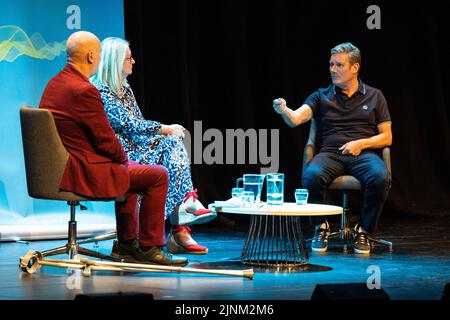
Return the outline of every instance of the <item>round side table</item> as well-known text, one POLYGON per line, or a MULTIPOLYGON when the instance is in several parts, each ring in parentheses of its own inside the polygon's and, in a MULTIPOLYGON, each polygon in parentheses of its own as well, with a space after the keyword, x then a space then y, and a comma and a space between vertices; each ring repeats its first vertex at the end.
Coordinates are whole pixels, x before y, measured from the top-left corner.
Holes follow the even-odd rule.
POLYGON ((251 216, 250 223, 241 256, 242 264, 261 267, 289 268, 296 267, 308 264, 309 257, 301 229, 300 220, 300 216, 312 216, 335 215, 343 213, 343 208, 338 206, 315 204, 298 205, 294 203, 285 203, 282 205, 269 205, 266 203, 262 203, 257 207, 228 207, 214 206, 217 212, 221 212, 235 214, 245 214, 251 216))

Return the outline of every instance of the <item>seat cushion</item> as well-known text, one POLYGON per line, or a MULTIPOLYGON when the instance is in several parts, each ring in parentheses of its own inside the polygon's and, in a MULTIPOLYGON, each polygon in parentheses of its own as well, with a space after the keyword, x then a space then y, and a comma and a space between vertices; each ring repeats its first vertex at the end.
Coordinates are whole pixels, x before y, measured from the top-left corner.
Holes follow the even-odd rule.
POLYGON ((352 176, 346 175, 342 176, 340 176, 333 180, 331 184, 329 185, 328 189, 333 190, 354 190, 358 191, 362 189, 362 188, 361 184, 359 180, 352 176))

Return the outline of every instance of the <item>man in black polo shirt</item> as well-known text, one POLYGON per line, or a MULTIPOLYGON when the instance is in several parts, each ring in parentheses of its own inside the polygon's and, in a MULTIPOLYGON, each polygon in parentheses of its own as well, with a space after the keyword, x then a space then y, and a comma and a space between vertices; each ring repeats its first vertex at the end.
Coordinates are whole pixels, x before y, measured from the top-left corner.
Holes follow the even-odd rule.
MULTIPOLYGON (((363 184, 364 200, 360 222, 355 228, 357 235, 354 245, 355 253, 366 254, 370 253, 370 245, 366 232, 373 232, 375 228, 391 184, 391 177, 384 163, 375 150, 392 145, 391 120, 386 101, 381 91, 365 84, 358 77, 361 61, 360 50, 351 43, 343 43, 332 49, 329 64, 329 68, 333 84, 326 88, 319 89, 310 95, 302 106, 296 110, 288 108, 284 99, 280 98, 273 101, 273 107, 290 127, 295 127, 314 118, 317 126, 317 148, 318 152, 314 157, 304 173, 303 186, 309 190, 311 202, 322 202, 326 188, 337 176, 348 174, 357 178, 363 184)), ((313 251, 324 252, 328 249, 329 223, 324 219, 312 219, 315 226, 315 233, 311 246, 313 251)))

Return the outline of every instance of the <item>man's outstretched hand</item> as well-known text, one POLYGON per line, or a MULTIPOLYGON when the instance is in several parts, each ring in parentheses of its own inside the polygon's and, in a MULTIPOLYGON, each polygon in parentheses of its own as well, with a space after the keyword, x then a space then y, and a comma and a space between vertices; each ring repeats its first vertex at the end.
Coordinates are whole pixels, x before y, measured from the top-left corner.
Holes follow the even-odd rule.
POLYGON ((275 111, 279 114, 284 114, 287 107, 286 102, 283 98, 276 98, 278 99, 273 100, 273 107, 275 111))

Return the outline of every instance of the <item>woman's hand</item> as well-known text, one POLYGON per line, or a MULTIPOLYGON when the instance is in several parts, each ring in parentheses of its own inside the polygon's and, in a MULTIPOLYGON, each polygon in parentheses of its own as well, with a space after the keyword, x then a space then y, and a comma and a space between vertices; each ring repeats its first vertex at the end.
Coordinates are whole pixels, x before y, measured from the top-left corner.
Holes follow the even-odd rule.
POLYGON ((170 125, 161 125, 161 133, 164 135, 171 135, 181 138, 179 139, 183 139, 185 136, 184 132, 186 129, 182 126, 178 124, 172 124, 170 125))

